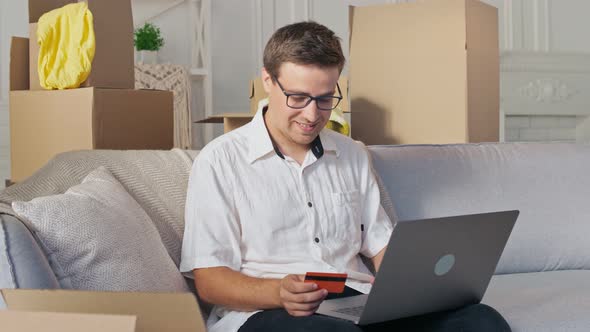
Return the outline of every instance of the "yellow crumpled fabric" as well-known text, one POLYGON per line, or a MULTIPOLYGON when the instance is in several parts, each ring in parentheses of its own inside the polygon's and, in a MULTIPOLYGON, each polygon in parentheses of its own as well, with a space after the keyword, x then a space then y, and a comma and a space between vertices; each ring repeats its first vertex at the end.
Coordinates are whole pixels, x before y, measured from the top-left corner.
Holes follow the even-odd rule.
POLYGON ((37 29, 37 42, 39 46, 38 72, 41 86, 46 89, 60 89, 77 88, 87 79, 91 71, 91 66, 95 51, 95 37, 93 23, 93 17, 86 2, 79 2, 70 4, 46 13, 39 18, 37 29))
POLYGON ((350 126, 344 117, 343 111, 340 107, 336 107, 332 112, 329 120, 326 126, 326 128, 333 130, 342 134, 346 136, 350 136, 350 126))

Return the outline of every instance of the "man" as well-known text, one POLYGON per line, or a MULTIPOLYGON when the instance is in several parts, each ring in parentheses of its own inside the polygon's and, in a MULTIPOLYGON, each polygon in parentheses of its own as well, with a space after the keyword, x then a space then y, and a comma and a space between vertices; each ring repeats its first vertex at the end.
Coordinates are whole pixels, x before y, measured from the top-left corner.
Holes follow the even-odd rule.
POLYGON ((264 53, 262 79, 265 90, 269 95, 268 105, 261 107, 250 123, 214 140, 203 149, 194 163, 189 182, 186 207, 186 222, 180 271, 192 273, 201 300, 216 305, 207 324, 211 331, 344 331, 385 331, 403 326, 413 329, 458 330, 501 331, 510 329, 499 314, 487 306, 479 305, 453 312, 390 322, 372 326, 358 327, 347 321, 314 314, 318 307, 329 294, 312 283, 304 283, 302 275, 309 271, 348 273, 346 294, 369 293, 373 277, 359 256, 365 255, 378 270, 392 230, 392 225, 380 204, 379 187, 372 172, 368 153, 362 144, 324 128, 332 110, 343 97, 337 82, 345 61, 338 37, 324 26, 310 21, 286 26, 276 31, 267 44, 264 53))

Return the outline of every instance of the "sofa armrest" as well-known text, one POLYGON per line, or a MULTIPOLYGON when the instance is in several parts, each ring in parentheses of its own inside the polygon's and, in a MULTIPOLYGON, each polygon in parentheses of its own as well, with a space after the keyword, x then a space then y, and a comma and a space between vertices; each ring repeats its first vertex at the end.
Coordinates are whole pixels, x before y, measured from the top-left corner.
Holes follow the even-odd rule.
POLYGON ((0 271, 0 288, 22 288, 45 289, 55 289, 60 287, 56 277, 50 266, 46 257, 33 236, 26 226, 19 220, 12 216, 4 214, 0 214, 0 251, 0 263, 3 267, 0 271))

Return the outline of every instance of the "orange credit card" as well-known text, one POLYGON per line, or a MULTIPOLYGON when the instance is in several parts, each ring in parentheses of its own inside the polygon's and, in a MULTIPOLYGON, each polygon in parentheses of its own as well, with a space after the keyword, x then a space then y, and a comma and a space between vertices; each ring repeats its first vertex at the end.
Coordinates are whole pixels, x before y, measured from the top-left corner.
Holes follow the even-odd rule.
POLYGON ((305 276, 304 282, 309 283, 314 283, 318 285, 318 289, 326 289, 330 293, 341 293, 344 291, 345 283, 347 278, 347 274, 343 273, 335 273, 313 272, 307 272, 305 276))

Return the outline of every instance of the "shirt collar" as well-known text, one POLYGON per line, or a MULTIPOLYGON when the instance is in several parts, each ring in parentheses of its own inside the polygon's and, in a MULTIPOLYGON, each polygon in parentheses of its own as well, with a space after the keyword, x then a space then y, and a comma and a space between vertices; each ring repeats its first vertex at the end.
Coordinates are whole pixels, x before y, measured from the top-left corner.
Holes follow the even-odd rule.
MULTIPOLYGON (((265 156, 269 153, 274 152, 279 158, 286 159, 280 151, 271 138, 266 127, 264 119, 264 114, 267 110, 268 102, 260 102, 258 109, 250 124, 250 130, 248 138, 250 142, 249 147, 248 162, 252 163, 261 157, 265 156)), ((316 159, 320 159, 326 151, 335 152, 337 157, 339 155, 337 147, 327 131, 328 129, 323 129, 317 137, 311 142, 311 150, 316 159)))
POLYGON ((332 135, 337 135, 337 133, 332 131, 331 130, 331 129, 324 128, 320 133, 317 139, 322 141, 320 143, 322 144, 324 152, 334 153, 338 158, 339 156, 339 151, 338 147, 334 141, 332 135))
POLYGON ((266 127, 264 120, 263 114, 265 111, 267 106, 261 103, 258 110, 252 120, 250 126, 248 136, 248 162, 251 163, 271 152, 275 151, 274 145, 266 127))

